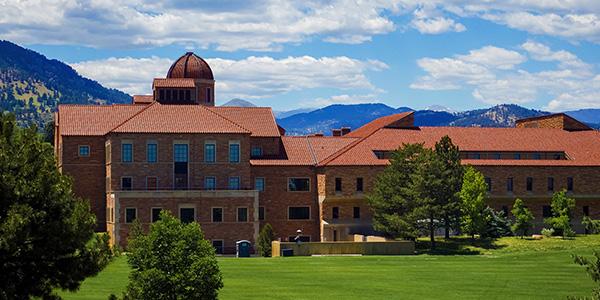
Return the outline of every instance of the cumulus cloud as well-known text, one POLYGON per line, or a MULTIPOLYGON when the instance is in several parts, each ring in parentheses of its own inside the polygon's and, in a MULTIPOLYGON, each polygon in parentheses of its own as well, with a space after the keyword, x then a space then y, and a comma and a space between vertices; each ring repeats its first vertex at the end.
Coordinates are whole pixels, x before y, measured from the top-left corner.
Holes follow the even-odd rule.
MULTIPOLYGON (((343 56, 317 58, 309 56, 290 57, 278 59, 266 56, 257 57, 253 56, 237 60, 217 58, 206 59, 215 74, 217 98, 222 100, 234 98, 257 99, 306 89, 323 88, 331 88, 341 90, 366 90, 374 92, 380 92, 366 76, 366 71, 379 71, 389 67, 384 63, 377 60, 358 60, 343 56)), ((168 59, 156 57, 146 58, 127 58, 113 58, 81 62, 72 65, 80 74, 94 79, 107 86, 120 89, 132 94, 151 93, 151 79, 155 77, 164 77, 172 61, 168 59)))
POLYGON ((0 3, 2 10, 0 16, 0 37, 22 43, 73 44, 97 47, 117 48, 162 46, 176 43, 203 48, 214 46, 217 50, 231 51, 242 49, 265 51, 279 50, 285 43, 299 43, 311 38, 321 38, 326 41, 338 43, 360 43, 370 40, 373 35, 384 34, 395 30, 395 25, 387 15, 397 10, 395 1, 362 1, 342 0, 320 1, 284 1, 280 0, 248 1, 231 0, 214 2, 202 0, 190 1, 136 1, 114 0, 90 1, 62 0, 25 0, 21 1, 10 0, 0 3))
POLYGON ((544 108, 552 111, 588 107, 600 107, 600 99, 598 93, 600 86, 600 76, 595 74, 592 66, 584 62, 572 53, 562 50, 554 51, 544 44, 529 41, 519 46, 534 60, 554 63, 555 68, 531 72, 522 69, 518 66, 527 60, 525 55, 516 51, 490 46, 472 50, 467 54, 441 58, 421 58, 416 62, 426 74, 412 83, 410 87, 414 89, 433 90, 442 90, 461 89, 470 90, 474 98, 489 104, 514 103, 523 104, 528 103, 541 99, 551 100, 544 108))

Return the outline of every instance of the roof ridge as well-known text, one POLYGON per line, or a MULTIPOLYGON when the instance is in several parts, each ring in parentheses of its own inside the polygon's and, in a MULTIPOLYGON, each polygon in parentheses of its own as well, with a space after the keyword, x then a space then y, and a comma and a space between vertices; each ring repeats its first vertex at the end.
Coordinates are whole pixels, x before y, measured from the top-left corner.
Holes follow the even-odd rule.
POLYGON ((122 122, 107 132, 107 134, 112 132, 114 131, 128 122, 146 110, 158 103, 159 102, 153 102, 138 111, 128 118, 127 118, 122 122))
POLYGON ((314 152, 314 150, 312 144, 308 136, 305 136, 306 141, 308 145, 311 155, 312 158, 314 162, 315 167, 319 163, 314 152))
POLYGON ((207 108, 209 107, 204 107, 203 105, 199 105, 201 108, 206 110, 229 122, 242 129, 246 131, 251 134, 252 134, 252 131, 231 120, 228 118, 220 114, 219 114, 211 109, 207 108))

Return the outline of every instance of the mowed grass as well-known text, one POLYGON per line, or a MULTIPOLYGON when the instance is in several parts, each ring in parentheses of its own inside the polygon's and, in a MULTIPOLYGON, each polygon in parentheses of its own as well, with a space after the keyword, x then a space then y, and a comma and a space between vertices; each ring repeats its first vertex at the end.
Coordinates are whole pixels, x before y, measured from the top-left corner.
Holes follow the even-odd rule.
MULTIPOLYGON (((467 246, 471 241, 461 239, 439 244, 450 251, 439 251, 445 255, 424 254, 412 256, 363 256, 266 258, 218 258, 225 284, 219 295, 221 299, 338 299, 509 299, 564 299, 568 296, 589 296, 594 284, 582 267, 573 263, 572 254, 590 255, 593 249, 600 249, 600 236, 588 236, 570 240, 555 238, 538 241, 513 238, 504 238, 492 243, 478 243, 474 246, 467 246), (453 253, 481 254, 475 255, 448 255, 453 253)), ((128 269, 126 258, 122 256, 116 259, 109 267, 96 277, 86 280, 78 293, 61 293, 65 299, 106 299, 110 293, 120 295, 127 283, 128 269)))

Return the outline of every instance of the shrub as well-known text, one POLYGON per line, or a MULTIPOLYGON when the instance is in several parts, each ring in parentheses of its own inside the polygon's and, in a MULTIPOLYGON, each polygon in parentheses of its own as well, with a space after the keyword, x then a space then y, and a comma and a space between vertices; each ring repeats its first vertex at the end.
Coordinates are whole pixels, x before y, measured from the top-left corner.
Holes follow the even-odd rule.
POLYGON ((258 250, 260 255, 264 257, 270 257, 272 253, 272 242, 275 238, 275 235, 273 231, 272 226, 268 223, 263 226, 263 227, 259 235, 258 242, 258 250))
POLYGON ((594 250, 594 258, 590 259, 582 256, 575 256, 573 257, 576 264, 580 265, 585 267, 586 271, 593 281, 595 282, 596 286, 592 291, 591 299, 600 299, 600 252, 594 250))
POLYGON ((553 236, 555 232, 553 228, 543 228, 541 231, 541 233, 543 236, 548 238, 553 236))
POLYGON ((587 216, 584 216, 581 222, 584 227, 586 231, 586 233, 595 234, 600 232, 600 220, 596 220, 592 219, 587 216))

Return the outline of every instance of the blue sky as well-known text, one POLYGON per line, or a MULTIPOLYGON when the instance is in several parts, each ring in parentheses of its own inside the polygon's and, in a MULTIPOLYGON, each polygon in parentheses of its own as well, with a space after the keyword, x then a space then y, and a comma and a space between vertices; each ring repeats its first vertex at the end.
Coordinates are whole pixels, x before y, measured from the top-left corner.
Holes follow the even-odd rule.
POLYGON ((320 107, 335 103, 382 102, 394 107, 405 106, 420 109, 433 105, 442 105, 458 111, 504 103, 514 103, 533 108, 555 111, 600 107, 600 1, 584 0, 574 1, 541 0, 535 1, 509 0, 499 1, 439 0, 416 1, 411 0, 361 1, 342 0, 293 2, 283 1, 200 0, 188 1, 126 1, 116 0, 94 1, 54 0, 39 6, 39 1, 9 1, 0 3, 0 38, 9 40, 70 64, 80 73, 105 85, 133 94, 150 92, 152 77, 163 77, 171 62, 187 51, 193 51, 206 59, 213 69, 217 83, 217 104, 237 97, 279 110, 307 107, 320 107))

